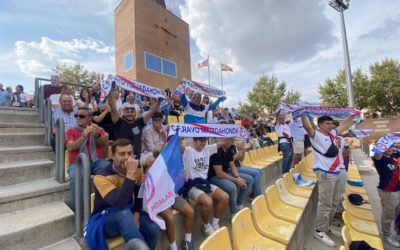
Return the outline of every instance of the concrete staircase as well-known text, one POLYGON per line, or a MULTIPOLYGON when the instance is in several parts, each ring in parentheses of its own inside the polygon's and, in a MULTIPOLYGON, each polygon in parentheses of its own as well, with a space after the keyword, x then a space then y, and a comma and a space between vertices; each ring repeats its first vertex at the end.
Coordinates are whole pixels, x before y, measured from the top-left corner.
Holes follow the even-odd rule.
POLYGON ((68 183, 59 184, 54 178, 54 154, 50 147, 44 146, 44 125, 39 123, 38 110, 33 109, 0 107, 0 249, 42 249, 82 249, 72 237, 74 232, 74 213, 63 201, 69 201, 69 188, 68 183))

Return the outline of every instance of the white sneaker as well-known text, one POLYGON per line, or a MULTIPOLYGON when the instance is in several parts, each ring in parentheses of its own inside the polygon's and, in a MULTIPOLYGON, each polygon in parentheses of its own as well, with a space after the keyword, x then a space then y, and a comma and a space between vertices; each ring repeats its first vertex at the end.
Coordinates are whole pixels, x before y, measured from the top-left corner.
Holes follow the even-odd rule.
POLYGON ((220 228, 219 224, 213 225, 211 223, 212 228, 213 226, 214 231, 216 231, 220 228))
POLYGON ((397 239, 396 241, 396 238, 390 235, 383 235, 383 240, 385 241, 392 246, 398 248, 400 248, 400 243, 397 239))
POLYGON ((243 209, 245 207, 242 205, 237 205, 237 210, 239 211, 243 209))
POLYGON ((215 232, 214 228, 213 226, 205 227, 204 225, 203 229, 203 233, 207 236, 209 236, 215 232))
POLYGON ((313 235, 314 237, 315 238, 319 240, 325 244, 331 247, 336 247, 336 245, 334 241, 324 232, 318 232, 315 230, 313 235))
POLYGON ((342 238, 341 232, 336 229, 331 227, 331 228, 328 233, 329 233, 334 236, 340 238, 342 238))

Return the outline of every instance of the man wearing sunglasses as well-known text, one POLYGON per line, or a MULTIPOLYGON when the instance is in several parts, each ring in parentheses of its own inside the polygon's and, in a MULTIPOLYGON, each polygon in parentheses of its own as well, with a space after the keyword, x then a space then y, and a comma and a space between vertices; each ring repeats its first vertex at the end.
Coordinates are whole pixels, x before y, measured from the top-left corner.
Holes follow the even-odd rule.
MULTIPOLYGON (((76 167, 75 162, 79 153, 84 153, 88 155, 91 165, 91 173, 96 174, 109 165, 109 161, 106 160, 104 156, 104 150, 108 145, 108 135, 102 128, 95 124, 92 124, 92 111, 86 107, 80 107, 75 115, 76 119, 76 126, 67 130, 66 133, 66 148, 69 152, 69 161, 68 174, 70 178, 70 186, 72 202, 75 203, 75 183, 76 177, 75 173, 76 167)), ((78 177, 81 181, 82 177, 78 177)))
POLYGON ((141 150, 142 142, 142 132, 147 122, 159 108, 160 104, 160 100, 158 98, 156 101, 150 108, 150 109, 143 117, 139 117, 139 110, 136 110, 135 105, 128 103, 124 103, 122 107, 123 113, 122 117, 119 116, 119 113, 116 107, 116 101, 115 94, 116 88, 110 94, 108 100, 111 111, 111 116, 114 127, 114 135, 115 139, 121 139, 123 138, 131 140, 131 141, 134 146, 134 153, 137 159, 140 159, 141 150))

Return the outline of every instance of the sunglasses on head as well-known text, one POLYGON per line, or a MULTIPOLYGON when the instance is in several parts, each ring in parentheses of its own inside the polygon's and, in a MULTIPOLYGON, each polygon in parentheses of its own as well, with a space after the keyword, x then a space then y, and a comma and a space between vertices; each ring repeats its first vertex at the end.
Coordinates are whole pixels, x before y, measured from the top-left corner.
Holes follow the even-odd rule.
POLYGON ((137 110, 134 108, 126 108, 123 110, 127 111, 131 111, 132 112, 137 110))
POLYGON ((85 115, 81 115, 75 114, 74 116, 75 118, 84 119, 89 116, 85 115))

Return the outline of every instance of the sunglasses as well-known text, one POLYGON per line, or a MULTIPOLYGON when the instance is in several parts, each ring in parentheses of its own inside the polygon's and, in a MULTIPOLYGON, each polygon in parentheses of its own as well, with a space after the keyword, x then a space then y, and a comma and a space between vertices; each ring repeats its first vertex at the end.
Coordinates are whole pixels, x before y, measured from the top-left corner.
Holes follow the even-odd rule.
POLYGON ((75 114, 74 116, 75 118, 84 119, 89 116, 85 115, 81 115, 75 114))
POLYGON ((136 109, 134 108, 125 108, 124 110, 128 112, 136 112, 136 109))

